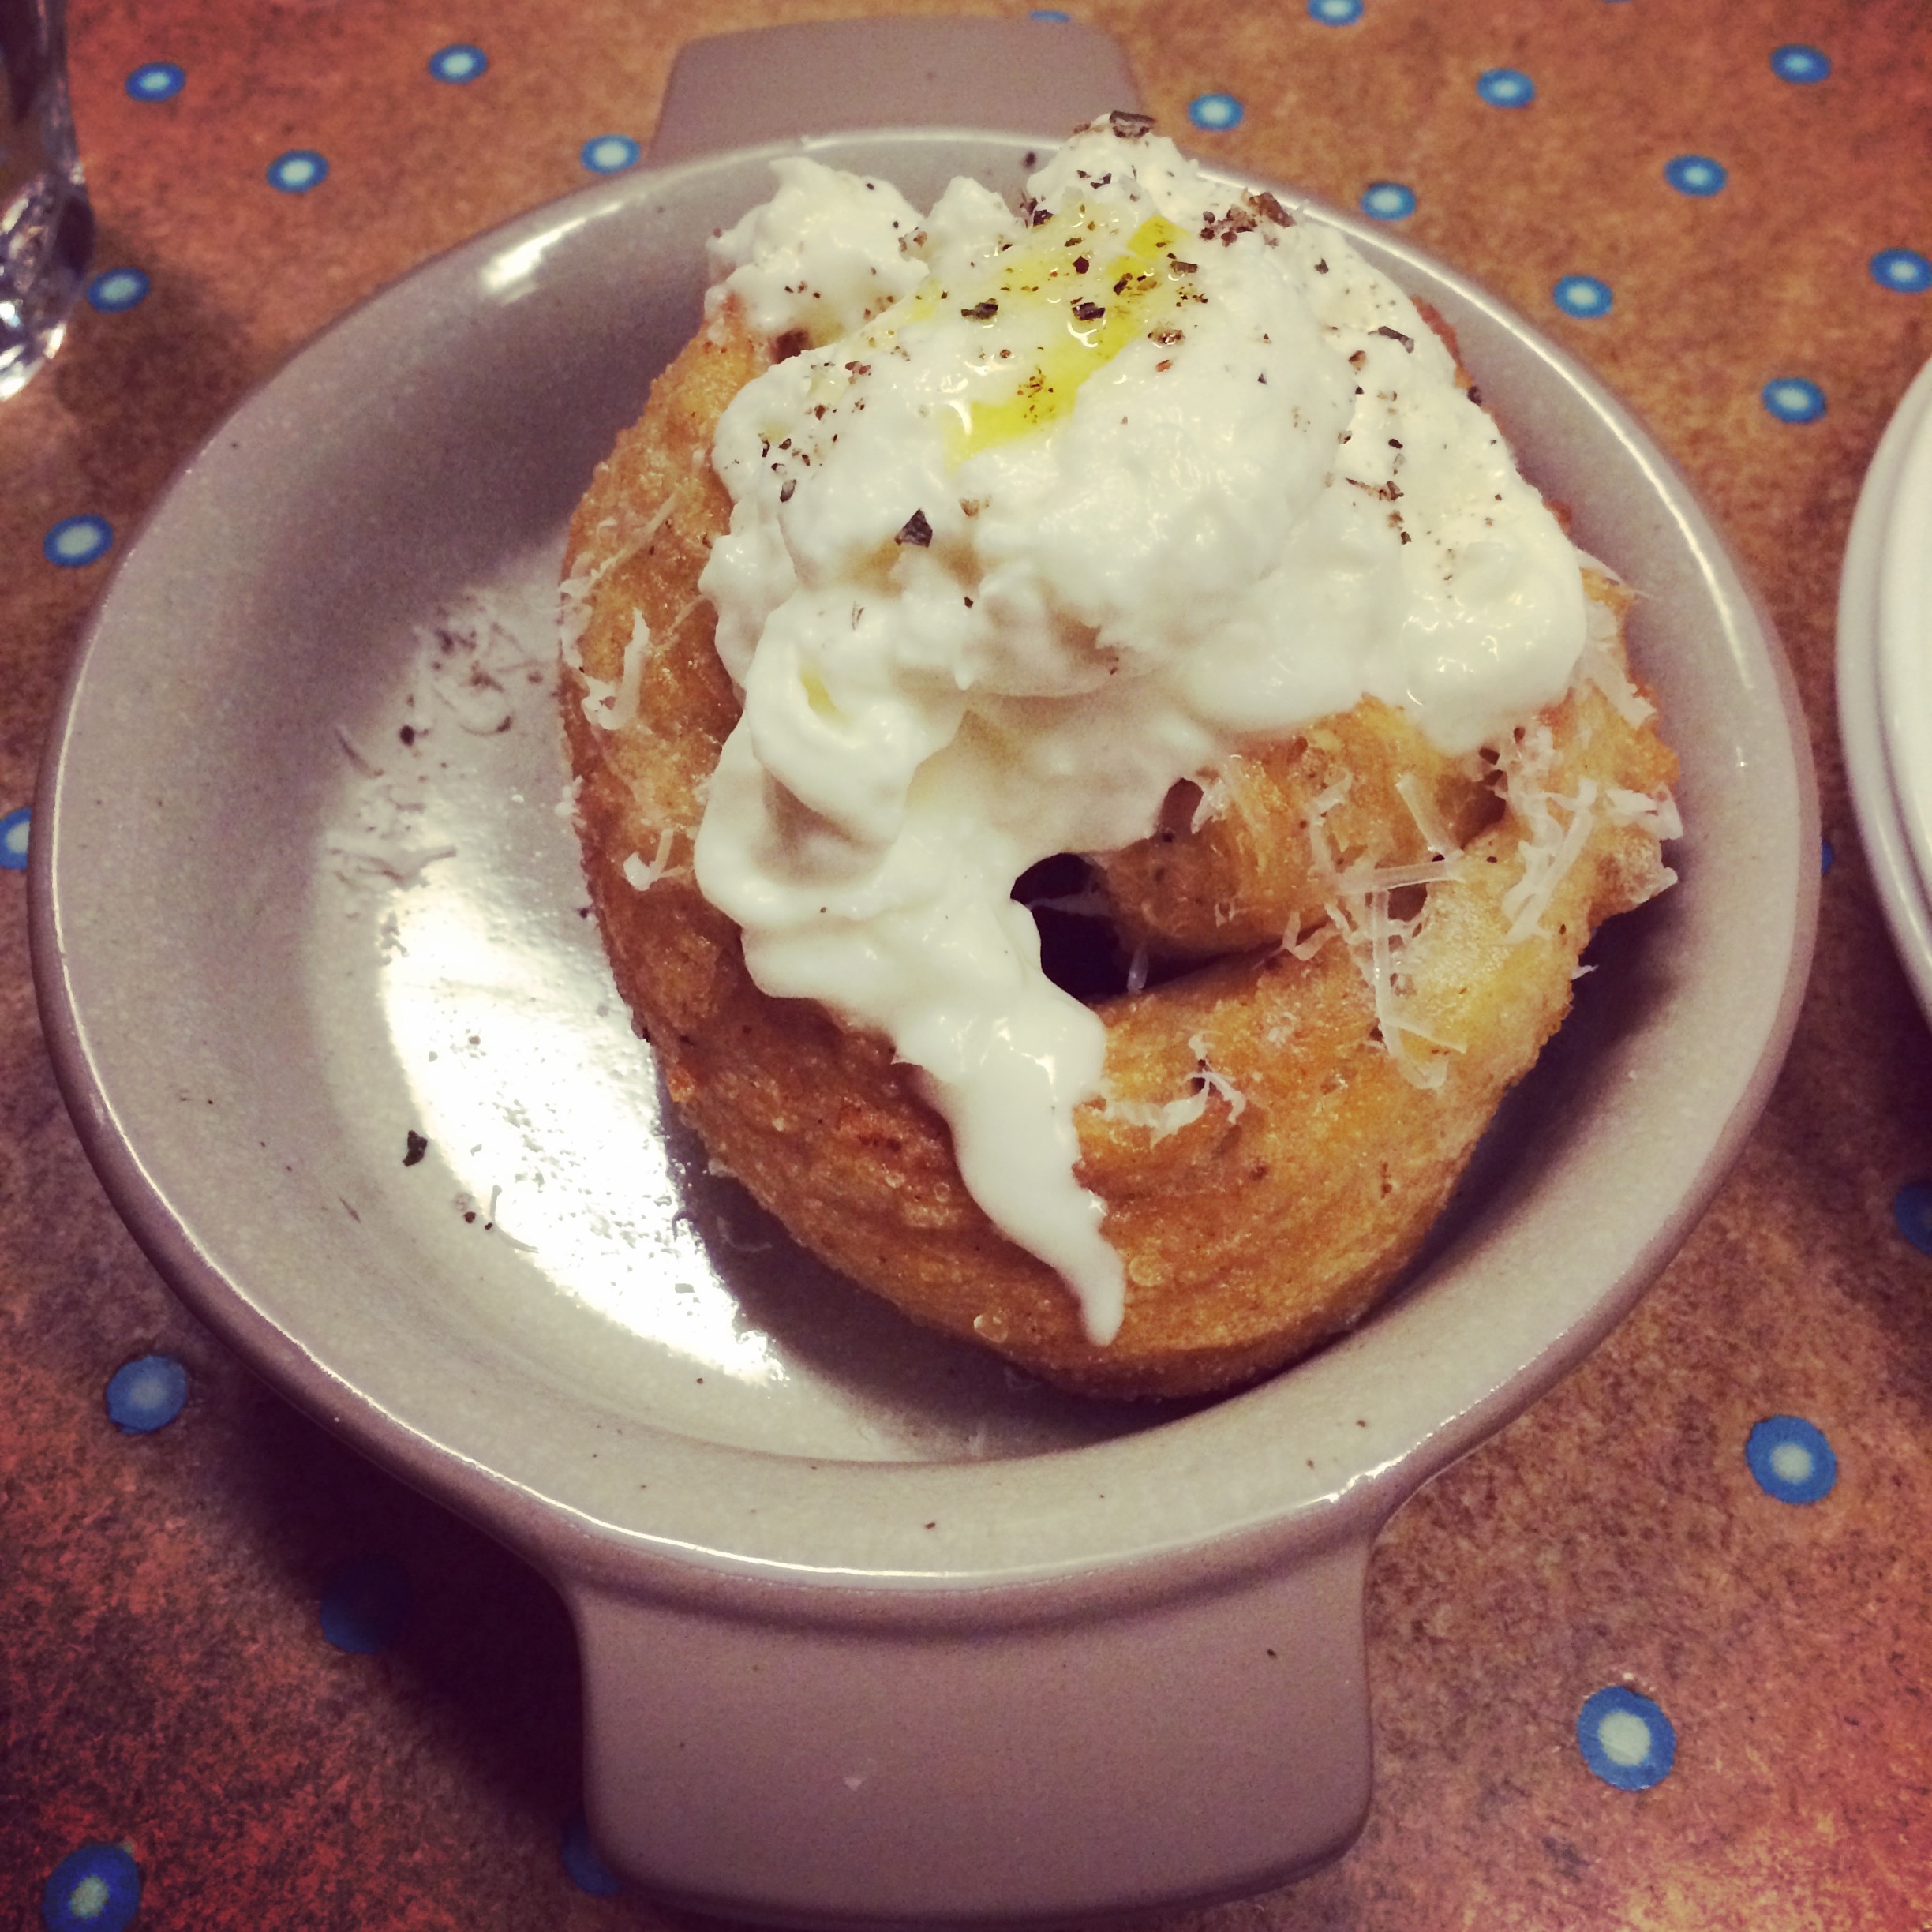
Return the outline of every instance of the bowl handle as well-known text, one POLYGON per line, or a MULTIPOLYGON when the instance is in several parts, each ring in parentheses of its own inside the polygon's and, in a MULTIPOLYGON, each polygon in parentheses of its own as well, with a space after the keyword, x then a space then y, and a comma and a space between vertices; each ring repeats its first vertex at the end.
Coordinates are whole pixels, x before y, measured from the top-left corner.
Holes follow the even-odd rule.
POLYGON ((680 50, 670 76, 648 158, 653 167, 784 138, 897 126, 967 127, 1062 138, 1076 126, 1112 109, 1138 110, 1140 99, 1124 52, 1109 34, 1075 22, 1024 18, 885 17, 782 24, 692 41, 680 50))
POLYGON ((1180 1596, 1110 1607, 1048 1601, 1032 1617, 1023 1593, 989 1593, 984 1614, 962 1621, 960 1596, 925 1607, 915 1596, 774 1587, 768 1597, 697 1604, 570 1583, 586 1679, 586 1815, 606 1862, 657 1894, 712 1914, 802 1926, 898 1928, 1105 1914, 1200 1902, 1279 1885, 1340 1855, 1361 1827, 1370 1797, 1370 1740, 1363 1627, 1366 1540, 1180 1596))

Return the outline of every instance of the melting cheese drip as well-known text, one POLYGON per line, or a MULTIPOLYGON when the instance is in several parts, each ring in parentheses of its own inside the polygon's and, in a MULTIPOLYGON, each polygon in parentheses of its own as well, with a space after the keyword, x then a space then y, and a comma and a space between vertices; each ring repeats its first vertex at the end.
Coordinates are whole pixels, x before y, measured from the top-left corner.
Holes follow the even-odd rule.
POLYGON ((1021 212, 960 180, 922 218, 892 189, 794 158, 778 164, 778 193, 714 243, 713 311, 735 303, 755 331, 811 343, 746 387, 720 422, 713 458, 735 507, 701 581, 744 708, 713 776, 694 859, 699 888, 740 926, 752 977, 773 996, 809 998, 887 1037, 950 1127, 963 1178, 996 1225, 1065 1279, 1097 1343, 1118 1331, 1125 1287, 1098 1200, 1079 1184, 1075 1109, 1101 1091, 1105 1032, 1095 1015, 1046 979, 1032 917, 1009 897, 1019 874, 1055 852, 1111 851, 1148 834, 1177 779, 1211 780, 1228 754, 1375 695, 1406 708, 1447 751, 1474 750, 1563 693, 1585 638, 1577 558, 1410 302, 1334 234, 1204 177, 1165 141, 1099 123, 1079 134, 1034 178, 1021 212))

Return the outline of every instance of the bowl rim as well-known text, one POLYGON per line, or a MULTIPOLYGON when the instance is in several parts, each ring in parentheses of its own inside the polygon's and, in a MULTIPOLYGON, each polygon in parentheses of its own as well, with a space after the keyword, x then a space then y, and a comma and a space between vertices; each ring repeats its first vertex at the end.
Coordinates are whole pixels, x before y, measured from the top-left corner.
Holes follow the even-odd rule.
MULTIPOLYGON (((1726 1065, 1719 1118, 1700 1125, 1674 1202, 1614 1259, 1582 1314, 1554 1325, 1516 1307, 1455 1374, 1428 1365, 1447 1316, 1410 1299, 1274 1380, 1187 1417, 1108 1443, 993 1463, 869 1463, 775 1455, 638 1425, 635 1440, 671 1473, 725 1493, 748 1484, 817 1523, 848 1511, 874 1522, 863 1548, 821 1560, 759 1530, 733 1539, 693 1533, 688 1517, 616 1522, 551 1494, 354 1387, 253 1304, 159 1189, 121 1110, 88 1015, 76 1008, 63 906, 69 748, 110 658, 144 549, 161 543, 236 422, 279 405, 302 371, 378 338, 432 286, 453 287, 511 250, 540 255, 549 238, 668 203, 693 181, 803 151, 862 169, 876 152, 909 144, 1050 148, 1053 141, 973 129, 921 127, 773 142, 597 183, 516 217, 421 265, 339 317, 238 406, 185 462, 118 559, 75 660, 45 754, 30 868, 34 974, 54 1069, 88 1154, 136 1238, 182 1297, 267 1379, 393 1472, 482 1521, 552 1573, 751 1604, 775 1586, 803 1588, 827 1615, 864 1614, 889 1599, 903 1615, 1030 1615, 1163 1584, 1177 1589, 1342 1540, 1368 1538, 1415 1488, 1519 1412, 1602 1340, 1684 1238, 1741 1149, 1788 1046, 1809 963, 1817 904, 1816 793, 1796 687, 1768 620, 1690 488, 1645 429, 1581 365, 1473 282, 1387 233, 1256 174, 1210 166, 1217 178, 1271 191, 1350 238, 1410 287, 1450 294, 1460 313, 1509 336, 1579 399, 1655 492, 1657 511, 1701 575, 1766 730, 1762 753, 1791 797, 1781 854, 1799 853, 1775 951, 1783 967, 1758 990, 1762 1019, 1751 1046, 1726 1065), (1193 1479, 1213 1486, 1213 1508, 1176 1510, 1175 1497, 1193 1479), (1049 1520, 1065 1533, 1041 1548, 1030 1530, 1049 1520)), ((1531 1257, 1492 1226, 1457 1269, 1518 1268, 1531 1257)))
MULTIPOLYGON (((1893 926, 1922 925, 1932 899, 1932 789, 1927 784, 1928 753, 1932 751, 1932 687, 1921 659, 1927 601, 1924 533, 1932 511, 1932 365, 1919 370, 1888 423, 1861 487, 1841 574, 1841 593, 1856 586, 1862 601, 1855 622, 1840 622, 1840 661, 1849 650, 1870 657, 1865 693, 1842 730, 1855 793, 1875 788, 1885 805, 1889 836, 1874 858, 1893 926), (1876 743, 1861 729, 1869 710, 1875 724, 1876 743), (1892 851, 1892 840, 1903 837, 1904 853, 1892 851)), ((1923 977, 1926 965, 1914 960, 1910 970, 1923 977)))

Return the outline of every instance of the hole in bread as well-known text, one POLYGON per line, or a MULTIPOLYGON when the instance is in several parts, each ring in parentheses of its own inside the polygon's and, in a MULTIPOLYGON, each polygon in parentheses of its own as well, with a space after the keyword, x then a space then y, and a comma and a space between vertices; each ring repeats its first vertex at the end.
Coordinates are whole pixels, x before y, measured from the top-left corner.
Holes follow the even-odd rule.
POLYGON ((1136 957, 1122 945, 1109 916, 1108 904, 1091 864, 1078 855, 1059 854, 1039 862, 1024 873, 1012 888, 1012 897, 1032 912, 1040 938, 1042 969, 1055 986, 1088 1005, 1095 1005, 1129 991, 1161 984, 1198 968, 1204 961, 1136 957))
POLYGON ((1191 778, 1177 781, 1164 797, 1157 822, 1157 836, 1163 844, 1170 844, 1193 829, 1205 797, 1201 786, 1191 778))
POLYGON ((1059 989, 1088 1004, 1125 990, 1132 962, 1123 953, 1088 863, 1076 855, 1061 854, 1042 860, 1024 871, 1012 889, 1012 897, 1032 912, 1039 936, 1043 971, 1059 989))

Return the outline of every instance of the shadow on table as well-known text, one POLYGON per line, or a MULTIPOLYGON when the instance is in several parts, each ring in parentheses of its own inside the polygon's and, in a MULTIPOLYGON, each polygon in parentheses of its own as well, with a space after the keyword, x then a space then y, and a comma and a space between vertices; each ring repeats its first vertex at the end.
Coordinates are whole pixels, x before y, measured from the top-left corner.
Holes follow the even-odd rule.
POLYGON ((250 1406, 231 1494, 237 1507, 253 1517, 260 1548, 290 1571, 295 1588, 317 1601, 324 1635, 340 1648, 379 1653, 391 1664, 399 1694, 428 1730, 446 1739, 492 1789, 481 1809, 522 1813, 560 1823, 577 1805, 581 1779, 580 1683, 575 1638, 566 1609, 552 1589, 522 1561, 467 1522, 390 1476, 264 1388, 250 1406))

